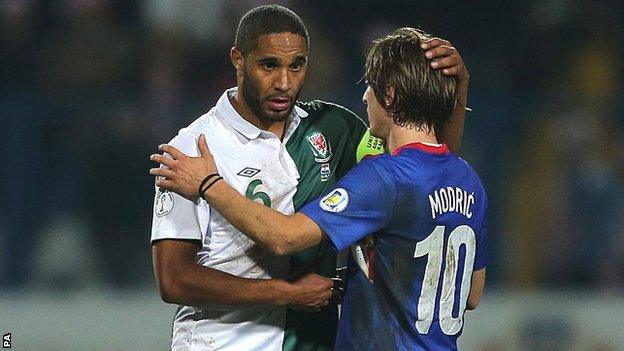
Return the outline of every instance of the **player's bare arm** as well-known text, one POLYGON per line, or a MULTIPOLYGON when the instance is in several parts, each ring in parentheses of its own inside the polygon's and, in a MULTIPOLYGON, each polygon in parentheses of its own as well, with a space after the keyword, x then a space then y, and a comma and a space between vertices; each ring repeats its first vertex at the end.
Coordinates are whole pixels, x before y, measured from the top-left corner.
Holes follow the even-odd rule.
POLYGON ((485 285, 486 271, 486 267, 481 269, 473 272, 472 276, 471 287, 467 303, 467 310, 473 310, 477 308, 481 300, 483 293, 485 285))
POLYGON ((332 280, 313 274, 309 274, 292 283, 281 279, 251 279, 241 278, 224 272, 199 265, 195 262, 198 246, 196 242, 180 240, 172 240, 164 239, 156 242, 153 246, 154 269, 161 296, 164 302, 195 306, 210 305, 234 307, 263 304, 278 305, 292 305, 300 307, 316 309, 327 305, 331 295, 332 280))
POLYGON ((438 38, 434 38, 423 43, 422 48, 426 50, 425 55, 430 62, 431 67, 435 69, 441 69, 444 75, 455 77, 456 81, 456 90, 457 102, 450 120, 444 127, 436 131, 438 141, 446 143, 452 152, 458 154, 460 150, 463 135, 465 120, 467 101, 468 88, 470 77, 469 73, 458 50, 447 40, 438 38))
MULTIPOLYGON (((303 214, 286 215, 248 199, 229 186, 223 181, 218 181, 202 194, 205 200, 233 225, 253 240, 277 255, 283 255, 303 250, 319 243, 323 236, 321 229, 316 223, 303 214)), ((196 200, 199 195, 198 191, 201 184, 207 175, 217 174, 217 169, 206 143, 203 134, 198 141, 201 157, 189 157, 171 145, 162 145, 158 148, 172 157, 157 154, 151 155, 150 159, 167 167, 150 169, 150 174, 157 176, 156 185, 164 189, 173 191, 188 199, 196 200)))

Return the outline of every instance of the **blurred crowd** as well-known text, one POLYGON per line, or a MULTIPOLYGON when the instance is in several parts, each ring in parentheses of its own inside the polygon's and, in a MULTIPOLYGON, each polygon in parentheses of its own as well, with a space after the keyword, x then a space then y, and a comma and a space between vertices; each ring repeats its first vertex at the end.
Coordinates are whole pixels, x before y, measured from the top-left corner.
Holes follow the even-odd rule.
MULTIPOLYGON (((34 288, 63 289, 95 285, 126 289, 153 284, 149 238, 153 189, 148 154, 213 105, 223 90, 236 84, 229 57, 238 19, 246 10, 268 1, 187 0, 0 0, 0 151, 4 159, 0 164, 0 289, 34 288)), ((452 1, 290 1, 273 1, 295 10, 303 19, 311 33, 310 68, 301 100, 320 98, 345 105, 365 117, 360 79, 368 42, 400 26, 416 26, 452 41, 459 49, 471 73, 469 104, 475 110, 468 117, 462 154, 481 175, 490 198, 490 266, 488 270, 491 285, 510 288, 567 287, 624 290, 624 100, 622 82, 624 7, 621 2, 565 0, 459 3, 452 1)))

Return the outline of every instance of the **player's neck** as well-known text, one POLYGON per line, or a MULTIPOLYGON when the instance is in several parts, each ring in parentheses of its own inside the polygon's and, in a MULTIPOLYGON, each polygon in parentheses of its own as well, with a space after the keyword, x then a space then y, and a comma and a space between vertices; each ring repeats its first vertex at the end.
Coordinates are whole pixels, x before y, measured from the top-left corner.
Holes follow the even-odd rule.
POLYGON ((230 100, 234 108, 242 118, 262 130, 270 132, 274 134, 281 139, 284 133, 286 121, 268 121, 262 120, 256 116, 256 114, 251 110, 241 94, 240 94, 238 90, 230 100))
POLYGON ((434 130, 426 131, 428 130, 413 127, 408 129, 409 128, 400 127, 396 126, 391 129, 389 135, 387 139, 387 146, 389 151, 391 152, 404 145, 417 142, 421 142, 432 143, 437 144, 438 142, 434 130))

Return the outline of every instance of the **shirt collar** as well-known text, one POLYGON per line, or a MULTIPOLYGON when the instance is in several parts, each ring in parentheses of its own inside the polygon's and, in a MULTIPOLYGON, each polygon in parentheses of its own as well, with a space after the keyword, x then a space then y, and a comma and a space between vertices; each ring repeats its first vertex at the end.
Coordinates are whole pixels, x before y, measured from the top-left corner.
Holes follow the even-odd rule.
POLYGON ((451 152, 446 144, 438 144, 422 142, 415 142, 413 143, 409 143, 401 146, 396 149, 391 153, 394 155, 398 155, 402 150, 407 149, 416 149, 430 154, 441 155, 451 152))
MULTIPOLYGON (((218 100, 216 104, 216 108, 218 115, 222 117, 229 125, 248 139, 255 139, 264 133, 272 135, 272 133, 262 130, 246 120, 235 110, 229 98, 237 91, 237 87, 232 87, 234 88, 227 89, 218 100)), ((308 116, 307 112, 301 108, 295 105, 288 119, 287 126, 284 135, 284 143, 289 138, 300 123, 300 119, 308 116)))

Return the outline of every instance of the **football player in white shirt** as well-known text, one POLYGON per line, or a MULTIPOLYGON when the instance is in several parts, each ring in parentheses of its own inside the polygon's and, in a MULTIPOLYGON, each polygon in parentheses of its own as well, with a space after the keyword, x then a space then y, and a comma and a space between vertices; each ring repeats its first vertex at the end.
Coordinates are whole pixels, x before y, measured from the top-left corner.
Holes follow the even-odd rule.
MULTIPOLYGON (((315 309, 326 305, 331 296, 332 280, 311 273, 294 282, 287 281, 288 259, 274 256, 251 241, 202 201, 189 201, 173 193, 156 189, 152 230, 153 260, 160 293, 164 301, 181 305, 174 319, 172 350, 210 349, 215 350, 282 350, 285 305, 295 305, 315 309)), ((300 19, 291 11, 278 9, 270 24, 253 19, 259 16, 245 16, 238 27, 236 47, 231 50, 231 60, 236 69, 238 88, 227 90, 210 111, 179 132, 170 144, 191 155, 197 155, 197 137, 202 134, 208 135, 221 175, 242 193, 284 213, 294 213, 292 198, 297 190, 299 174, 284 145, 307 113, 294 105, 305 78, 308 49, 308 34, 300 19)))

